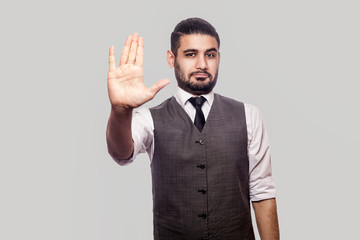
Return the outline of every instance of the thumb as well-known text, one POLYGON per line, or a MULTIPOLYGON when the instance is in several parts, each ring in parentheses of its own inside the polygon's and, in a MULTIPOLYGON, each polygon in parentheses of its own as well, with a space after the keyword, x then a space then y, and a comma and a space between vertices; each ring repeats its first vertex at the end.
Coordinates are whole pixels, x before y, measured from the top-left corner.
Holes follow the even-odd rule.
POLYGON ((163 79, 159 81, 155 84, 149 89, 152 94, 152 98, 153 97, 163 88, 170 83, 170 80, 168 79, 163 79))

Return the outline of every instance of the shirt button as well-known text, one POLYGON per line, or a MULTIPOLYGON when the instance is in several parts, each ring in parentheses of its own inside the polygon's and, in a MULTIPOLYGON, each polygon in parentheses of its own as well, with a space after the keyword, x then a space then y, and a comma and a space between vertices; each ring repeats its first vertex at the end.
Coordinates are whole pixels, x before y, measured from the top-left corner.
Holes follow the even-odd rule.
POLYGON ((196 166, 199 168, 203 169, 207 166, 205 164, 200 164, 196 166))
POLYGON ((204 219, 206 219, 207 215, 208 214, 202 213, 204 214, 199 214, 198 217, 200 217, 204 219))
POLYGON ((200 192, 204 194, 206 194, 206 189, 199 189, 198 192, 200 192))

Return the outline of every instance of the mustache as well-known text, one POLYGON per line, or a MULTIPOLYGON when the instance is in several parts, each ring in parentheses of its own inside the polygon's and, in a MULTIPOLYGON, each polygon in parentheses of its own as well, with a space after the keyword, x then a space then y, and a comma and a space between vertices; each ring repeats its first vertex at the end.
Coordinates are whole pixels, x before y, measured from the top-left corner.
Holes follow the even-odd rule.
POLYGON ((212 79, 212 75, 206 71, 195 71, 197 72, 193 72, 189 74, 189 78, 194 75, 197 74, 207 74, 210 79, 212 79))

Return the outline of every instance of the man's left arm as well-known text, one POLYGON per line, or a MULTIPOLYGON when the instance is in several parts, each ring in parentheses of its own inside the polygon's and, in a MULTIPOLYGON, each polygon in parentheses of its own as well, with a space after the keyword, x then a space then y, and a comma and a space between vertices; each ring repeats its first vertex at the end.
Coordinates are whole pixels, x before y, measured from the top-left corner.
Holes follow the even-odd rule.
POLYGON ((259 201, 253 201, 252 204, 255 214, 257 226, 260 236, 261 240, 278 240, 280 239, 278 219, 277 214, 276 200, 277 199, 273 198, 272 199, 268 199, 259 201))
POLYGON ((248 138, 249 175, 250 198, 255 214, 259 234, 262 240, 279 240, 279 229, 276 202, 276 190, 272 175, 271 160, 269 143, 267 134, 262 116, 260 112, 255 106, 245 104, 248 138))

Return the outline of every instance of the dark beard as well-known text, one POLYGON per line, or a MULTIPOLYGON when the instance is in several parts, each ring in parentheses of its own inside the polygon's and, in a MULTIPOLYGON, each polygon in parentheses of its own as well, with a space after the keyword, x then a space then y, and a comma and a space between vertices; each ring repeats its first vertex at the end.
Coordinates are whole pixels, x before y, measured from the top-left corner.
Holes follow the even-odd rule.
POLYGON ((214 77, 209 73, 205 71, 198 71, 190 73, 186 79, 184 72, 181 69, 177 62, 175 60, 175 76, 177 80, 178 84, 178 86, 187 92, 188 92, 194 95, 199 95, 206 94, 212 91, 216 84, 218 75, 218 69, 214 77), (204 73, 208 75, 209 81, 209 82, 205 84, 203 82, 207 79, 205 78, 196 78, 197 82, 191 82, 190 79, 192 75, 196 74, 197 73, 204 73))

